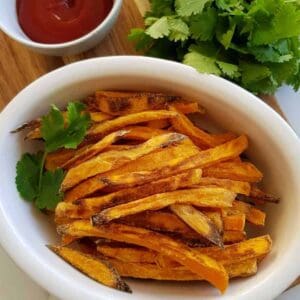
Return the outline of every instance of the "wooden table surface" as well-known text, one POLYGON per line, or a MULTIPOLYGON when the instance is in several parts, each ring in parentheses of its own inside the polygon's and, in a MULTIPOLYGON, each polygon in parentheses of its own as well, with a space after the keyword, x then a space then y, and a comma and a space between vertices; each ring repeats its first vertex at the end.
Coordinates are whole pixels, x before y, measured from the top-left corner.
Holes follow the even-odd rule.
MULTIPOLYGON (((95 48, 84 53, 77 55, 59 57, 47 56, 35 53, 18 43, 12 40, 2 32, 0 30, 0 111, 4 108, 15 95, 31 82, 43 75, 55 69, 67 64, 88 58, 113 55, 132 55, 137 54, 134 49, 133 45, 126 39, 130 28, 143 26, 142 16, 149 8, 148 0, 124 0, 123 6, 117 22, 110 34, 95 48)), ((278 112, 283 115, 275 99, 271 97, 264 97, 264 100, 278 112)))

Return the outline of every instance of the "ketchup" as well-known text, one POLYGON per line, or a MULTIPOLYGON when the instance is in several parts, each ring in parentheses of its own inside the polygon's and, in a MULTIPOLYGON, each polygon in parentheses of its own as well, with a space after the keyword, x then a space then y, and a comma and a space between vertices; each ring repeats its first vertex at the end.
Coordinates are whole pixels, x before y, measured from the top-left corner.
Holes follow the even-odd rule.
POLYGON ((67 42, 78 38, 88 33, 98 26, 106 17, 112 8, 113 2, 112 0, 17 0, 17 11, 19 23, 26 35, 34 41, 42 43, 46 43, 50 44, 67 42))

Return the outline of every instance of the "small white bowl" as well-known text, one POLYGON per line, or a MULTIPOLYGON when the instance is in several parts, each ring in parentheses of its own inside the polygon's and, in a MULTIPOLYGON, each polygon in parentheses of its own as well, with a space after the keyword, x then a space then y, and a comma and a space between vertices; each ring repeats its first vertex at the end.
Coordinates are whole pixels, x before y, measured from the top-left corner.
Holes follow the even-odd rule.
POLYGON ((45 75, 31 84, 16 96, 0 115, 0 169, 2 174, 0 184, 0 240, 2 245, 17 264, 38 283, 50 292, 62 299, 117 300, 183 300, 214 299, 231 300, 273 299, 278 295, 300 274, 300 240, 299 236, 300 222, 300 143, 295 133, 279 115, 259 99, 236 85, 216 76, 200 74, 192 68, 178 63, 145 57, 129 57, 124 56, 92 59, 72 64, 45 75), (264 184, 266 190, 282 197, 279 205, 267 205, 267 223, 265 228, 259 228, 257 234, 270 233, 274 243, 272 251, 260 265, 258 273, 252 277, 232 281, 225 295, 221 297, 217 290, 205 283, 178 283, 132 280, 127 280, 134 291, 131 295, 114 290, 97 283, 83 275, 48 250, 44 245, 57 242, 57 236, 53 223, 31 205, 20 198, 15 186, 15 166, 22 153, 35 150, 32 142, 24 141, 20 134, 9 133, 24 122, 35 118, 47 112, 51 103, 62 106, 71 100, 81 99, 99 89, 142 90, 167 92, 184 96, 188 99, 198 100, 208 111, 208 116, 222 127, 240 133, 246 133, 250 138, 249 156, 265 174, 264 184))
POLYGON ((16 0, 0 0, 0 29, 13 39, 35 51, 43 54, 61 56, 75 54, 85 51, 97 45, 109 32, 115 23, 120 12, 122 4, 122 0, 113 0, 113 7, 103 22, 90 32, 79 38, 65 43, 49 44, 35 42, 28 37, 26 35, 21 28, 18 21, 16 10, 16 0))

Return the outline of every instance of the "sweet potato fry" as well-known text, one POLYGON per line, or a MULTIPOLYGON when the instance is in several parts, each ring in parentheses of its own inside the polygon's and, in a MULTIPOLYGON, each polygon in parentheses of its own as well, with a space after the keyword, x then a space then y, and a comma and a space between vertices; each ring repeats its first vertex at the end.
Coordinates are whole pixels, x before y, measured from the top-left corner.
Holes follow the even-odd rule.
POLYGON ((60 149, 56 151, 48 154, 47 154, 45 162, 45 168, 50 171, 54 171, 55 169, 59 168, 67 161, 73 157, 78 150, 72 149, 60 149))
POLYGON ((160 252, 161 254, 171 258, 176 261, 185 266, 192 272, 201 276, 205 280, 209 282, 223 292, 225 291, 228 285, 228 276, 224 267, 215 260, 178 242, 168 237, 155 232, 140 228, 118 224, 114 224, 98 227, 93 227, 89 221, 75 221, 74 223, 59 226, 57 231, 61 234, 67 234, 79 237, 82 236, 91 236, 107 238, 122 242, 129 243, 145 247, 152 250, 160 252))
POLYGON ((171 106, 175 107, 176 110, 183 114, 187 114, 199 112, 201 113, 205 113, 205 109, 199 106, 200 105, 196 102, 180 102, 178 101, 171 104, 173 105, 171 106))
POLYGON ((171 105, 170 104, 169 109, 172 111, 177 113, 177 116, 171 120, 172 127, 178 132, 187 135, 192 139, 194 143, 202 149, 210 148, 211 147, 216 146, 210 134, 204 131, 197 127, 182 113, 175 107, 171 105))
POLYGON ((237 211, 242 212, 246 215, 246 220, 251 223, 255 225, 265 226, 265 220, 266 214, 262 211, 258 209, 247 203, 240 201, 235 201, 234 200, 232 209, 237 211))
POLYGON ((128 131, 124 130, 119 130, 108 135, 95 144, 86 147, 84 151, 79 151, 74 154, 70 159, 66 160, 64 164, 61 166, 65 169, 69 169, 79 165, 80 164, 96 155, 101 152, 109 146, 111 145, 128 133, 128 131))
POLYGON ((160 120, 155 120, 147 122, 147 126, 145 126, 146 128, 155 129, 164 129, 170 126, 170 124, 168 120, 167 119, 164 119, 160 120))
MULTIPOLYGON (((67 173, 65 177, 61 186, 61 190, 64 191, 74 186, 80 182, 88 178, 117 168, 129 162, 137 159, 156 150, 163 149, 182 142, 187 137, 183 135, 175 133, 169 133, 162 135, 156 136, 142 144, 138 145, 132 149, 128 150, 118 151, 112 151, 100 154, 70 169, 67 173)), ((94 150, 97 148, 102 148, 102 146, 96 147, 95 145, 94 150)), ((103 145, 108 145, 104 140, 103 145)))
MULTIPOLYGON (((64 201, 69 202, 86 197, 93 193, 101 190, 106 187, 122 188, 126 188, 140 185, 163 178, 171 176, 192 168, 189 166, 178 171, 178 166, 184 162, 187 158, 191 158, 199 152, 198 148, 192 144, 191 140, 187 139, 182 141, 182 143, 176 146, 166 148, 158 152, 153 152, 119 168, 103 174, 98 175, 83 182, 74 188, 66 192, 65 195, 64 201)), ((197 166, 192 167, 196 168, 197 166)))
POLYGON ((279 198, 267 193, 266 193, 257 187, 252 185, 250 193, 250 198, 256 201, 268 202, 275 203, 279 203, 280 199, 279 198))
POLYGON ((148 210, 156 210, 175 204, 191 204, 200 207, 230 207, 236 196, 236 194, 225 189, 214 187, 202 187, 195 189, 189 189, 157 194, 141 199, 133 201, 110 208, 106 209, 92 217, 92 221, 94 225, 104 224, 116 219, 148 210))
MULTIPOLYGON (((169 131, 160 129, 145 127, 147 126, 127 126, 129 127, 125 127, 124 130, 128 131, 126 135, 125 134, 124 139, 134 140, 141 141, 145 141, 159 135, 169 133, 167 132, 169 131)), ((164 120, 155 120, 158 121, 166 121, 164 120)))
POLYGON ((126 292, 131 292, 130 288, 121 278, 118 273, 112 265, 107 261, 103 259, 97 258, 79 251, 71 249, 67 247, 48 246, 52 251, 62 258, 71 265, 89 277, 100 283, 113 288, 126 292))
POLYGON ((71 202, 78 199, 83 198, 108 186, 130 187, 131 186, 141 185, 151 181, 170 176, 180 173, 186 170, 196 168, 208 166, 236 157, 246 149, 248 144, 247 136, 242 135, 236 139, 211 149, 200 152, 189 140, 176 147, 172 147, 158 153, 153 153, 140 158, 133 163, 128 164, 111 172, 106 173, 105 176, 99 175, 89 179, 83 182, 65 194, 64 201, 71 202))
MULTIPOLYGON (((117 259, 108 259, 112 264, 118 271, 123 277, 128 277, 144 279, 166 280, 179 281, 188 281, 203 280, 201 276, 194 274, 184 267, 183 266, 169 267, 158 267, 153 264, 144 263, 128 262, 124 262, 117 259)), ((247 260, 238 264, 234 264, 225 266, 225 268, 230 278, 243 277, 247 277, 256 274, 257 270, 257 263, 256 259, 250 259, 252 260, 247 260)))
POLYGON ((174 214, 169 212, 159 211, 147 211, 145 212, 128 216, 120 219, 119 222, 123 223, 127 225, 138 227, 143 227, 147 229, 168 233, 173 233, 181 237, 184 237, 188 239, 199 239, 199 234, 192 229, 178 217, 174 214))
POLYGON ((113 258, 123 262, 134 263, 140 263, 155 264, 160 267, 169 267, 180 266, 180 264, 166 256, 160 254, 160 253, 140 247, 113 247, 109 245, 97 245, 97 251, 104 256, 109 258, 113 258))
POLYGON ((242 231, 244 230, 246 217, 244 213, 239 213, 237 214, 224 216, 223 219, 223 224, 224 230, 238 231, 242 231))
POLYGON ((234 180, 248 182, 257 182, 261 181, 263 176, 261 172, 252 164, 248 162, 240 162, 242 163, 234 162, 223 162, 203 169, 203 177, 212 177, 217 178, 234 180))
POLYGON ((223 240, 224 244, 231 244, 240 242, 245 240, 246 238, 246 232, 244 231, 233 231, 227 230, 223 232, 223 240))
POLYGON ((166 95, 161 93, 149 92, 126 92, 104 91, 96 91, 94 101, 94 106, 97 106, 100 111, 105 112, 111 115, 125 115, 145 111, 151 110, 164 109, 167 105, 169 103, 176 101, 182 101, 182 98, 178 96, 166 95))
POLYGON ((215 225, 219 232, 223 232, 223 222, 222 218, 221 213, 220 211, 202 211, 207 217, 211 219, 211 220, 215 225))
POLYGON ((269 235, 266 235, 258 237, 249 239, 235 244, 229 245, 224 247, 224 249, 218 247, 198 248, 193 248, 199 252, 205 254, 215 259, 224 265, 226 265, 234 263, 238 263, 245 260, 255 258, 259 258, 264 256, 271 251, 272 243, 271 239, 269 235))
POLYGON ((125 189, 106 195, 98 197, 82 199, 76 202, 76 204, 65 202, 58 203, 55 212, 56 218, 76 218, 74 219, 88 218, 106 208, 131 201, 146 197, 154 194, 172 191, 182 188, 186 188, 198 183, 201 178, 201 169, 193 169, 174 176, 151 182, 147 184, 133 188, 125 189))
POLYGON ((174 105, 170 105, 169 108, 170 110, 179 113, 176 117, 171 119, 171 123, 173 128, 178 132, 186 135, 190 137, 194 143, 202 149, 211 148, 233 139, 236 137, 233 133, 229 133, 213 135, 208 133, 201 129, 197 127, 181 112, 174 105))
POLYGON ((89 112, 90 117, 92 122, 96 123, 100 123, 107 120, 113 119, 113 116, 102 112, 89 112))
POLYGON ((156 111, 150 111, 140 112, 123 116, 97 124, 95 124, 91 127, 87 133, 88 137, 94 136, 98 137, 102 137, 110 133, 126 126, 132 125, 153 120, 165 119, 174 118, 178 114, 175 112, 164 110, 158 110, 156 111))
POLYGON ((73 236, 67 235, 63 235, 61 238, 61 246, 65 246, 69 245, 75 241, 76 239, 77 241, 77 238, 73 236))
POLYGON ((210 177, 202 177, 198 186, 204 186, 213 185, 225 188, 231 191, 236 193, 245 195, 249 195, 250 193, 251 186, 248 182, 238 181, 227 179, 222 179, 210 177))
POLYGON ((174 204, 170 206, 171 211, 175 214, 187 224, 195 231, 208 240, 217 246, 222 247, 223 245, 222 239, 220 234, 217 228, 213 222, 204 214, 192 206, 184 204, 174 204))

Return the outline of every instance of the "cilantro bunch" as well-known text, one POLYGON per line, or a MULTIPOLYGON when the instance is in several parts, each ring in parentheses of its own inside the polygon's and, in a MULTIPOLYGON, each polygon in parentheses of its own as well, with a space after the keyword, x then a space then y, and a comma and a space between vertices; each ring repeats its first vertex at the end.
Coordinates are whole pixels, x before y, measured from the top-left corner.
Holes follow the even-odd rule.
POLYGON ((32 202, 40 209, 44 209, 53 210, 56 206, 58 202, 62 199, 63 195, 60 191, 60 187, 65 175, 63 169, 57 169, 54 171, 46 171, 44 167, 46 155, 61 148, 71 149, 75 149, 83 140, 90 123, 90 118, 88 114, 83 112, 85 106, 81 103, 70 102, 67 107, 66 121, 62 112, 53 104, 48 115, 43 116, 41 122, 41 134, 45 144, 45 151, 34 154, 27 153, 23 154, 22 158, 18 161, 16 168, 16 185, 21 197, 30 202, 32 202))
POLYGON ((145 29, 138 28, 132 29, 128 39, 135 41, 137 51, 143 50, 146 55, 179 61, 195 68, 200 72, 213 74, 227 78, 254 93, 267 94, 272 94, 283 84, 289 84, 297 91, 300 86, 300 0, 294 0, 151 0, 151 11, 145 15, 145 29))

